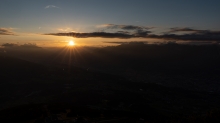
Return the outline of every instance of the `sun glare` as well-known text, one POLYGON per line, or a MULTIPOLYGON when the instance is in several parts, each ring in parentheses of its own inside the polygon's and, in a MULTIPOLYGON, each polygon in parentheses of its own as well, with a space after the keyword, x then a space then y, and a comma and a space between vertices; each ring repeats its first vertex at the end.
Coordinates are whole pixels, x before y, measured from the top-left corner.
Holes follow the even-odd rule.
POLYGON ((74 40, 73 42, 72 40, 68 42, 69 47, 70 46, 74 46, 75 45, 74 40))

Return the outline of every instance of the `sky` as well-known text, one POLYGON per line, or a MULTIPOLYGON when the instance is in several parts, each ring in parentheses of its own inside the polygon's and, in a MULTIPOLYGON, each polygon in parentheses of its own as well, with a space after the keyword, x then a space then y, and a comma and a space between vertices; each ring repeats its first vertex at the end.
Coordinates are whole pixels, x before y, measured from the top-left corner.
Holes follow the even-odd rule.
POLYGON ((65 46, 72 39, 77 45, 92 45, 96 46, 109 44, 102 42, 135 41, 182 41, 191 42, 193 41, 220 42, 220 18, 219 14, 220 10, 220 0, 0 0, 0 44, 9 43, 16 43, 20 44, 29 43, 35 43, 40 46, 65 46))

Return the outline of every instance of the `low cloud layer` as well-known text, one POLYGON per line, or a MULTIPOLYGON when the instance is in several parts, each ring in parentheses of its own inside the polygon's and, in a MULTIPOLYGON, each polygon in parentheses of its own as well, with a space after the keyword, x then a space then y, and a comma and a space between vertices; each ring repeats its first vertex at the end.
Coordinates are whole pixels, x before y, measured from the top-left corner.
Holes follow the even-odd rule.
POLYGON ((40 48, 36 45, 38 44, 32 43, 27 43, 20 45, 13 43, 5 43, 0 46, 2 46, 6 48, 40 48))
POLYGON ((64 36, 68 36, 78 38, 88 38, 92 37, 109 38, 146 38, 149 33, 151 33, 152 32, 148 30, 153 28, 151 27, 138 26, 130 25, 121 25, 109 24, 105 24, 103 25, 99 25, 98 28, 103 28, 101 29, 107 31, 105 32, 103 31, 101 32, 82 33, 73 32, 63 33, 49 33, 44 35, 64 36))
POLYGON ((151 29, 155 27, 138 26, 134 25, 124 25, 108 24, 103 24, 105 25, 101 25, 97 26, 100 28, 104 28, 102 29, 108 31, 110 29, 112 31, 117 31, 119 33, 124 33, 133 35, 135 37, 144 37, 148 34, 152 32, 148 30, 150 30, 151 29))
POLYGON ((139 26, 131 25, 123 25, 109 24, 103 24, 105 25, 101 25, 97 27, 101 27, 109 29, 115 29, 130 30, 148 30, 154 28, 152 27, 139 26))
POLYGON ((190 28, 171 28, 171 32, 170 30, 169 32, 164 34, 165 35, 148 35, 149 38, 166 39, 172 40, 193 41, 220 41, 220 31, 203 30, 198 30, 190 28), (178 32, 191 32, 187 34, 173 34, 171 33, 175 33, 178 32))
POLYGON ((111 38, 144 38, 161 39, 166 40, 185 41, 220 41, 220 31, 202 30, 195 29, 186 27, 184 28, 170 28, 170 30, 161 35, 155 34, 151 31, 149 30, 153 28, 154 27, 146 27, 130 25, 120 25, 111 24, 107 24, 99 26, 99 28, 104 28, 104 30, 108 30, 105 32, 101 32, 81 33, 74 32, 64 33, 49 33, 44 35, 64 36, 68 36, 78 38, 88 38, 92 37, 111 38), (107 32, 109 30, 107 29, 112 29, 111 32, 107 32), (175 34, 178 33, 181 32, 180 34, 175 34))
POLYGON ((68 36, 78 38, 89 38, 93 37, 108 38, 131 38, 134 36, 129 34, 123 33, 116 33, 118 32, 114 33, 100 32, 84 33, 68 32, 70 33, 54 33, 44 34, 47 35, 62 36, 68 36))
POLYGON ((11 29, 4 28, 0 28, 0 35, 15 35, 11 30, 11 29))
POLYGON ((185 28, 181 28, 175 27, 177 28, 170 28, 170 32, 169 30, 170 33, 181 32, 195 32, 200 31, 202 30, 198 30, 186 27, 185 28))

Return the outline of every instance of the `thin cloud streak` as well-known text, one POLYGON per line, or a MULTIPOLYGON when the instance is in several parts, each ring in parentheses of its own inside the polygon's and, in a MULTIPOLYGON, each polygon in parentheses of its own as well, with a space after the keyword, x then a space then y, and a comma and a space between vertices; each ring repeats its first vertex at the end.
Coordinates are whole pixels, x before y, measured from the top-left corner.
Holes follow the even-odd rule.
POLYGON ((49 5, 45 7, 45 9, 54 8, 60 8, 54 5, 49 5))
POLYGON ((45 35, 63 36, 68 36, 78 38, 89 38, 93 37, 106 38, 132 38, 133 36, 133 35, 122 33, 114 33, 100 32, 84 33, 68 32, 70 33, 52 33, 44 34, 45 35))
POLYGON ((11 30, 11 29, 4 28, 0 28, 0 35, 15 35, 11 30))
POLYGON ((176 28, 170 28, 170 31, 167 33, 171 33, 182 32, 192 32, 190 33, 197 32, 203 32, 208 30, 201 30, 193 29, 188 27, 182 28, 174 27, 176 28))
POLYGON ((188 34, 176 35, 178 34, 171 34, 157 35, 151 34, 153 35, 149 35, 146 37, 151 38, 161 39, 170 40, 186 41, 220 41, 220 31, 203 30, 202 30, 199 30, 192 33, 188 34))
POLYGON ((103 27, 109 29, 115 29, 130 30, 148 30, 153 28, 155 27, 148 27, 142 26, 128 25, 123 25, 109 24, 103 24, 105 25, 100 25, 97 27, 103 27))

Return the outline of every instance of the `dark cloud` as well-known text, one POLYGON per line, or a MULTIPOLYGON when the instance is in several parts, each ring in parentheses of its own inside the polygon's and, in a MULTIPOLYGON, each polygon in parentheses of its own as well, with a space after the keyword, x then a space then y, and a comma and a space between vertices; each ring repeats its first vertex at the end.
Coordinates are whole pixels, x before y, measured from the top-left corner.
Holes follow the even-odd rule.
POLYGON ((40 47, 36 45, 38 44, 33 43, 26 43, 22 45, 20 45, 20 47, 31 48, 40 48, 40 47))
POLYGON ((20 45, 13 43, 5 43, 0 46, 8 47, 9 49, 9 47, 18 48, 40 48, 36 45, 38 44, 32 43, 27 43, 20 45))
POLYGON ((106 24, 101 26, 104 27, 108 29, 115 29, 130 30, 148 30, 153 28, 155 27, 148 27, 142 26, 128 25, 122 25, 110 24, 106 24))
POLYGON ((6 43, 2 44, 2 46, 7 47, 11 47, 18 46, 18 44, 10 43, 6 43))
POLYGON ((180 28, 176 27, 174 28, 170 28, 170 32, 169 30, 170 33, 179 32, 197 32, 201 30, 198 30, 186 27, 184 28, 180 28))
POLYGON ((155 34, 148 30, 152 28, 146 27, 137 26, 131 25, 120 25, 110 24, 102 25, 102 27, 109 29, 118 29, 112 32, 101 32, 81 33, 74 32, 64 33, 55 33, 43 34, 45 35, 64 36, 68 36, 78 38, 88 38, 92 37, 109 38, 150 38, 167 40, 184 41, 215 41, 219 42, 220 40, 220 31, 202 30, 194 29, 186 27, 184 28, 177 28, 179 27, 174 28, 170 28, 170 31, 168 31, 161 35, 155 34), (185 34, 186 33, 179 34, 175 34, 178 32, 188 32, 185 34))
POLYGON ((137 30, 134 34, 135 37, 140 37, 144 38, 147 37, 150 32, 151 34, 151 31, 149 31, 137 30))
POLYGON ((94 37, 109 38, 131 38, 140 37, 144 37, 142 36, 147 37, 144 35, 148 32, 141 32, 140 34, 138 33, 133 34, 129 34, 126 32, 120 32, 112 33, 104 32, 100 32, 84 33, 80 33, 70 32, 68 33, 54 33, 44 34, 47 35, 62 36, 68 36, 78 38, 89 38, 94 37))
POLYGON ((122 33, 129 34, 131 32, 127 31, 117 31, 117 33, 122 33))
POLYGON ((172 34, 156 35, 149 35, 146 37, 151 38, 166 39, 172 40, 193 41, 220 41, 220 31, 216 31, 204 30, 194 30, 192 33, 188 34, 176 35, 178 34, 172 34))
POLYGON ((104 28, 102 32, 98 32, 84 33, 71 32, 67 33, 54 33, 44 34, 47 35, 64 36, 68 36, 78 38, 88 38, 93 37, 110 38, 136 38, 147 37, 148 34, 152 32, 148 30, 154 27, 133 26, 135 25, 122 25, 110 24, 106 24, 104 25, 98 26, 104 28), (107 29, 116 29, 115 32, 105 32, 103 31, 107 29))
POLYGON ((148 44, 148 41, 138 41, 124 42, 114 41, 112 42, 103 42, 105 43, 118 44, 140 44, 138 45, 142 44, 140 45, 144 44, 148 44))
POLYGON ((54 33, 44 34, 46 35, 63 36, 68 36, 78 38, 89 38, 93 37, 108 38, 151 38, 169 40, 174 40, 191 41, 220 41, 220 31, 199 31, 188 34, 176 35, 178 34, 162 34, 164 35, 148 34, 152 32, 150 31, 140 31, 139 29, 139 31, 132 33, 121 31, 119 31, 115 33, 101 32, 83 33, 70 32, 68 33, 54 33))
POLYGON ((14 35, 14 33, 9 29, 4 28, 0 28, 0 35, 14 35))

